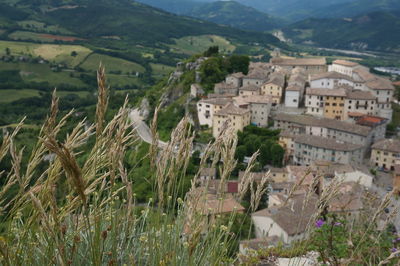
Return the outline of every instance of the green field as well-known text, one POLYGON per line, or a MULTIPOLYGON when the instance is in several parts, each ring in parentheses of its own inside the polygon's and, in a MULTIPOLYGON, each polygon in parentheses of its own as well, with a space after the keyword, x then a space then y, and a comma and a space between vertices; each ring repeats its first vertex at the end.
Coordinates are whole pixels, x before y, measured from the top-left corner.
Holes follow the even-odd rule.
POLYGON ((23 89, 17 90, 11 89, 9 90, 0 90, 0 103, 6 103, 15 101, 23 98, 27 98, 37 96, 39 96, 39 90, 23 89))
MULTIPOLYGON (((40 91, 31 89, 11 89, 7 90, 0 90, 0 103, 9 103, 20 99, 38 96, 40 91)), ((57 91, 57 96, 59 97, 63 97, 69 94, 74 94, 79 96, 80 97, 84 98, 91 92, 85 91, 57 91)))
POLYGON ((173 67, 161 64, 158 64, 150 63, 150 65, 152 69, 153 72, 152 73, 155 78, 161 78, 167 75, 168 75, 176 69, 173 67))
POLYGON ((109 85, 113 88, 123 87, 129 85, 142 85, 140 81, 137 77, 128 76, 124 76, 113 74, 107 74, 107 81, 109 85))
POLYGON ((236 47, 232 43, 226 39, 222 37, 214 35, 204 35, 200 36, 194 36, 184 37, 179 39, 175 39, 176 45, 170 45, 170 47, 173 51, 190 55, 193 54, 200 53, 206 50, 211 46, 219 46, 220 50, 221 51, 229 53, 234 51, 236 47))
POLYGON ((122 74, 137 72, 143 73, 146 70, 142 66, 136 63, 121 59, 113 57, 106 55, 104 55, 93 53, 79 66, 88 71, 94 71, 99 68, 100 61, 106 68, 106 72, 108 73, 117 71, 121 71, 122 74))
POLYGON ((49 65, 43 64, 24 63, 20 62, 16 63, 10 63, 0 62, 0 71, 5 70, 19 70, 22 79, 26 82, 34 81, 37 82, 49 82, 50 85, 55 86, 62 84, 67 84, 79 87, 87 87, 87 85, 77 78, 70 76, 70 72, 53 72, 49 65))
POLYGON ((44 44, 40 44, 24 42, 0 41, 0 56, 5 55, 6 53, 6 48, 9 48, 12 55, 21 55, 37 57, 39 56, 49 61, 57 63, 63 63, 70 67, 74 67, 84 60, 92 51, 85 47, 78 45, 66 45, 44 44), (77 54, 76 56, 72 56, 71 54, 74 50, 77 54))

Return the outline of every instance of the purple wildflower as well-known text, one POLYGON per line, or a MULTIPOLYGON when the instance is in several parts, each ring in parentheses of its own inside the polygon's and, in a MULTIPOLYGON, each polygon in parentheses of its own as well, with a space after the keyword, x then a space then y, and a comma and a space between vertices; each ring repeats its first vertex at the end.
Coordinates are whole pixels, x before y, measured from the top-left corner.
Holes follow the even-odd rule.
POLYGON ((335 222, 334 225, 335 226, 341 226, 343 224, 339 222, 335 222))
POLYGON ((400 237, 399 237, 395 239, 397 240, 396 241, 400 242, 400 237))
POLYGON ((316 221, 315 225, 317 228, 321 228, 325 223, 324 220, 320 219, 316 221))
POLYGON ((393 253, 397 251, 397 248, 392 248, 391 251, 393 253))

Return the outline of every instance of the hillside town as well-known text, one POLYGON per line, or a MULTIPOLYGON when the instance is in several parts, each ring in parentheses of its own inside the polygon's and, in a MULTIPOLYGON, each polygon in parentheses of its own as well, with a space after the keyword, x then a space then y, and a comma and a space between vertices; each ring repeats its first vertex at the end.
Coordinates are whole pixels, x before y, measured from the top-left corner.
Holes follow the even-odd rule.
MULTIPOLYGON (((197 98, 197 114, 199 124, 204 128, 210 129, 214 138, 218 137, 229 129, 239 133, 250 125, 262 128, 280 130, 279 143, 285 151, 283 168, 264 166, 263 171, 250 173, 240 172, 237 180, 228 180, 222 189, 226 196, 222 206, 209 206, 218 214, 227 213, 242 209, 237 198, 246 179, 250 178, 258 184, 268 177, 269 181, 267 207, 251 214, 252 221, 254 225, 256 239, 246 241, 242 241, 240 250, 244 254, 246 249, 255 249, 272 246, 279 242, 288 245, 294 241, 305 237, 307 225, 316 209, 316 203, 330 183, 340 180, 339 194, 328 201, 327 212, 344 215, 350 220, 355 219, 368 203, 365 200, 367 194, 373 192, 377 199, 392 191, 396 194, 400 192, 400 140, 386 138, 386 126, 391 122, 393 113, 392 104, 395 88, 389 79, 370 73, 369 69, 355 62, 337 59, 328 65, 325 58, 283 58, 278 53, 267 63, 250 63, 248 74, 237 73, 229 74, 223 82, 215 84, 213 93, 206 94, 199 84, 192 84, 191 89, 191 96, 197 98), (310 195, 306 191, 311 189, 315 192, 310 195)), ((207 168, 202 170, 200 185, 208 187, 209 199, 215 199, 220 185, 216 168, 207 168)))

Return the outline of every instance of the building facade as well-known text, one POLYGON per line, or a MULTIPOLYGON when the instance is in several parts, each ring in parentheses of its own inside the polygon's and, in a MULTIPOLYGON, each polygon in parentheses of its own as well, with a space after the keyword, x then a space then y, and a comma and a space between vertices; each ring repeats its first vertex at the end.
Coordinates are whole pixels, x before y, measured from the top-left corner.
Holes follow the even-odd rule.
POLYGON ((210 127, 212 127, 213 123, 213 117, 216 112, 222 110, 224 106, 233 101, 232 100, 231 98, 211 98, 209 99, 204 99, 200 100, 197 104, 197 108, 198 118, 200 125, 206 125, 210 127))
POLYGON ((355 144, 327 138, 315 136, 305 135, 299 135, 294 138, 295 153, 294 151, 294 163, 298 165, 311 165, 314 161, 319 160, 324 160, 334 162, 336 163, 361 165, 364 157, 363 151, 363 146, 355 144))
POLYGON ((224 129, 231 129, 235 132, 239 131, 243 131, 243 128, 249 125, 251 118, 250 110, 244 109, 236 106, 232 103, 230 103, 222 109, 215 113, 213 117, 213 122, 212 126, 213 130, 213 137, 216 138, 220 136, 224 129))
POLYGON ((371 159, 370 160, 372 165, 384 169, 391 170, 391 171, 395 170, 395 165, 400 163, 400 141, 395 139, 385 139, 378 141, 372 145, 371 159))

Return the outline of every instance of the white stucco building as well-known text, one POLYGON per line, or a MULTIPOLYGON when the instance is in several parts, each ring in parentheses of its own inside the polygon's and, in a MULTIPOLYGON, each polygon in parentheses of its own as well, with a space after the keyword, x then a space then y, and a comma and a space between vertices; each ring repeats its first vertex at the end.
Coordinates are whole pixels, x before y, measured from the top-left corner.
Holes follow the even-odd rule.
POLYGON ((310 87, 313 88, 320 88, 333 89, 339 86, 349 86, 353 87, 354 86, 354 82, 350 76, 345 75, 338 72, 327 72, 319 74, 313 75, 312 74, 309 78, 310 87))
POLYGON ((213 117, 215 113, 223 108, 224 106, 233 101, 231 98, 211 98, 209 99, 204 99, 200 100, 197 104, 197 108, 198 118, 200 125, 208 125, 206 126, 212 127, 213 121, 213 117))

